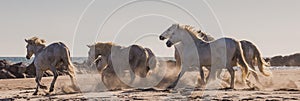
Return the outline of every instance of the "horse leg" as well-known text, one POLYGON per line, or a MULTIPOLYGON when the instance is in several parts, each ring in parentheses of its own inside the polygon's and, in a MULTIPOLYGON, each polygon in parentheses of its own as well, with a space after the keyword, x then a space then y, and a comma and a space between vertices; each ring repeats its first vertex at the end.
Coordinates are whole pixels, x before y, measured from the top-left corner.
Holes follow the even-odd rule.
POLYGON ((176 80, 170 85, 166 88, 169 89, 171 89, 175 87, 179 81, 180 78, 184 75, 185 71, 181 71, 178 75, 176 80))
POLYGON ((129 84, 132 84, 134 82, 135 78, 135 73, 131 72, 130 73, 130 77, 131 79, 129 84))
POLYGON ((201 85, 204 86, 205 84, 205 80, 204 82, 205 77, 204 72, 202 66, 200 66, 199 71, 201 79, 201 85))
POLYGON ((259 80, 258 75, 254 72, 253 71, 251 72, 254 77, 259 84, 262 85, 263 85, 259 80))
MULTIPOLYGON (((254 76, 255 79, 261 86, 262 84, 259 80, 257 73, 253 71, 252 70, 249 74, 248 72, 247 78, 245 83, 246 83, 248 87, 252 88, 257 86, 255 86, 255 85, 251 83, 249 79, 250 73, 254 76), (252 86, 253 86, 254 87, 252 87, 252 86)), ((256 69, 254 67, 252 68, 253 65, 249 66, 254 70, 256 69)))
POLYGON ((75 88, 72 88, 76 91, 80 91, 80 89, 75 82, 76 81, 75 78, 75 72, 73 70, 69 70, 74 67, 69 65, 68 68, 69 68, 67 73, 69 76, 71 80, 72 86, 75 88))
POLYGON ((234 83, 235 79, 235 70, 231 67, 227 67, 228 71, 230 74, 231 78, 230 89, 234 89, 234 87, 235 81, 234 83))
POLYGON ((212 67, 208 70, 210 70, 209 73, 207 80, 206 84, 207 83, 209 83, 211 81, 216 79, 216 75, 217 69, 214 69, 217 67, 212 67))
MULTIPOLYGON (((245 82, 244 82, 248 87, 252 88, 251 85, 251 83, 249 79, 250 73, 248 73, 247 76, 247 78, 245 82)), ((254 73, 251 74, 256 78, 254 79, 258 80, 257 74, 253 72, 254 71, 250 71, 254 73)), ((261 84, 259 81, 257 82, 261 84)))
POLYGON ((42 86, 40 83, 43 73, 42 71, 38 71, 37 69, 36 73, 36 77, 35 80, 37 85, 36 88, 35 93, 34 91, 33 95, 37 95, 39 87, 43 89, 47 88, 46 89, 48 88, 46 86, 42 86))
MULTIPOLYGON (((252 63, 248 63, 250 68, 254 70, 254 71, 249 72, 254 76, 254 77, 257 82, 262 85, 262 84, 259 80, 258 75, 254 72, 255 70, 255 68, 252 63)), ((251 74, 249 74, 247 78, 249 78, 249 75, 251 74)))
POLYGON ((51 67, 51 71, 53 72, 54 76, 53 81, 52 79, 51 85, 49 91, 49 92, 53 92, 54 91, 54 87, 56 80, 58 76, 58 75, 57 71, 55 67, 51 67))
POLYGON ((221 77, 222 69, 221 69, 217 71, 217 78, 221 80, 223 79, 221 77))
POLYGON ((67 71, 68 69, 67 76, 68 74, 70 78, 73 86, 76 86, 75 79, 74 75, 75 77, 75 71, 72 69, 74 68, 73 65, 68 64, 66 65, 67 67, 67 71))

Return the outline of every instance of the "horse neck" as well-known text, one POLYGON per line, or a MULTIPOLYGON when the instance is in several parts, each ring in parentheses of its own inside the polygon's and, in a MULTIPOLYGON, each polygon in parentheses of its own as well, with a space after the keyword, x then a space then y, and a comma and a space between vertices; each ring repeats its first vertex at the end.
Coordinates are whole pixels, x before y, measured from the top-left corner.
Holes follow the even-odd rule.
POLYGON ((37 56, 42 52, 42 49, 43 51, 46 46, 44 45, 37 45, 36 47, 35 45, 34 55, 37 56))
POLYGON ((183 29, 182 32, 186 34, 183 34, 182 38, 184 39, 180 41, 182 42, 180 43, 185 44, 191 44, 193 42, 196 44, 203 44, 207 43, 207 42, 203 40, 200 38, 199 38, 194 34, 185 29, 183 29), (189 40, 189 38, 192 38, 193 41, 189 40))

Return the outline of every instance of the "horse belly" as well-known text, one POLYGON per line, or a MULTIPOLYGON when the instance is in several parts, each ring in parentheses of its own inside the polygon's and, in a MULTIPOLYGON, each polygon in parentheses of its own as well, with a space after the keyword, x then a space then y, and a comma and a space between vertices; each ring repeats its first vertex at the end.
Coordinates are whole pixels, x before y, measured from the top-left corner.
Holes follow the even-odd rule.
POLYGON ((197 59, 202 66, 206 65, 210 65, 211 63, 211 52, 210 47, 203 47, 199 48, 198 46, 198 51, 197 55, 194 55, 198 57, 197 59))
POLYGON ((34 61, 34 63, 36 70, 41 71, 45 71, 50 70, 50 66, 48 65, 49 64, 41 61, 34 61))

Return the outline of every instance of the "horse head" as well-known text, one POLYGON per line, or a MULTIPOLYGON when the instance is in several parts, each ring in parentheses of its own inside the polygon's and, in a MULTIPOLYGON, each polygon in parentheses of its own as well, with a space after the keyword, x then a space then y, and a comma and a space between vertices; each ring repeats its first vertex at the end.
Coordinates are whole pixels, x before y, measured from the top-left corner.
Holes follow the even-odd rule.
POLYGON ((159 37, 160 40, 164 40, 170 38, 170 37, 173 33, 179 26, 179 24, 172 24, 167 30, 162 33, 159 37))
POLYGON ((27 51, 26 58, 29 59, 33 56, 32 55, 39 51, 41 49, 45 47, 45 43, 46 41, 42 39, 40 39, 36 37, 33 37, 29 39, 25 39, 26 44, 27 43, 26 47, 27 51))
POLYGON ((193 29, 195 28, 189 25, 181 25, 177 24, 177 27, 173 27, 173 28, 171 27, 175 25, 174 24, 167 30, 171 30, 169 31, 173 33, 171 35, 170 33, 169 39, 166 43, 167 47, 170 47, 175 44, 179 42, 183 43, 183 42, 188 44, 189 43, 193 43, 195 39, 196 40, 201 40, 201 41, 203 40, 200 36, 205 36, 206 34, 201 32, 200 30, 201 35, 199 36, 199 33, 200 32, 193 29))
MULTIPOLYGON (((167 47, 170 47, 175 44, 181 41, 181 33, 179 24, 174 24, 168 29, 166 29, 168 30, 164 32, 168 32, 172 34, 167 34, 167 35, 169 39, 166 43, 167 47)), ((165 33, 164 35, 166 35, 165 33)))
POLYGON ((95 47, 95 45, 87 45, 88 49, 89 47, 88 56, 87 65, 91 65, 96 58, 97 56, 98 58, 98 54, 97 51, 95 47))
POLYGON ((104 56, 108 56, 111 52, 111 47, 114 45, 110 42, 104 43, 99 42, 93 45, 87 45, 88 48, 89 46, 88 59, 87 61, 88 65, 92 65, 91 64, 99 55, 104 56))

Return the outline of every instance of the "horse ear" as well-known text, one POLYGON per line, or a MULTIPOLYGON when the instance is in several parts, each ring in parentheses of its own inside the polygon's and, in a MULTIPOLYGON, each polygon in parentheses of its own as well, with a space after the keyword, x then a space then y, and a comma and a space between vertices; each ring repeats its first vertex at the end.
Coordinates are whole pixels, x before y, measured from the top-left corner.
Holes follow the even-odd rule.
POLYGON ((26 42, 28 43, 28 40, 26 38, 25 41, 26 42))

